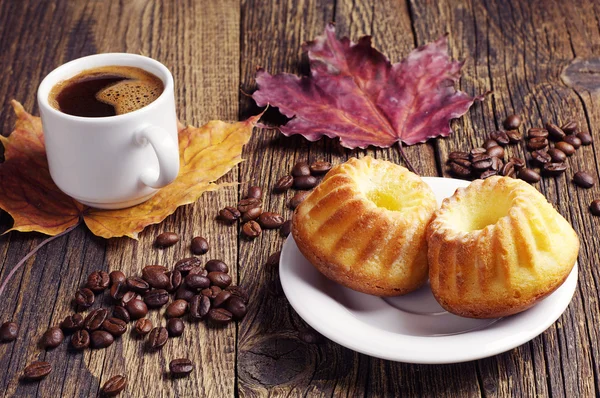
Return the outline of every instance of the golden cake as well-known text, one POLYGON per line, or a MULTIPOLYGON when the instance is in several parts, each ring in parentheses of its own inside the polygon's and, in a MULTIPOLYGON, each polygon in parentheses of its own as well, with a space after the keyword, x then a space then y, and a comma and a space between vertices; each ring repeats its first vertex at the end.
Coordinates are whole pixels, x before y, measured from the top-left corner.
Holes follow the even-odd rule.
POLYGON ((530 307, 554 291, 565 281, 576 261, 579 249, 579 239, 571 226, 535 188, 518 179, 496 176, 483 180, 476 180, 465 188, 459 188, 453 196, 444 200, 442 206, 435 214, 427 232, 430 283, 432 291, 440 305, 450 312, 462 316, 476 318, 494 318, 518 313, 530 307))
POLYGON ((368 156, 360 159, 351 158, 346 163, 332 167, 321 183, 302 203, 296 210, 293 217, 292 234, 301 252, 326 277, 349 288, 365 293, 380 296, 393 296, 405 294, 418 288, 427 280, 427 259, 426 228, 437 206, 433 191, 417 175, 400 166, 387 161, 374 159, 368 156))

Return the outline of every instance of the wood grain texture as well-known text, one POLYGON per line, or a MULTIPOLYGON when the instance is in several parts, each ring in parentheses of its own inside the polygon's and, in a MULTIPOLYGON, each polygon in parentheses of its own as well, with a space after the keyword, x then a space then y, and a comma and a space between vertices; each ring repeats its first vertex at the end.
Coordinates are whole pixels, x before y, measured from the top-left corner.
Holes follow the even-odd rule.
MULTIPOLYGON (((281 290, 276 267, 265 266, 268 256, 281 249, 283 240, 276 231, 267 231, 251 243, 239 237, 239 227, 228 227, 214 221, 217 209, 237 203, 251 184, 265 188, 265 208, 291 217, 287 204, 293 192, 275 196, 269 193, 276 179, 288 173, 295 161, 324 159, 337 163, 365 154, 401 163, 396 149, 345 150, 336 140, 324 139, 312 144, 298 137, 285 138, 273 130, 258 129, 242 155, 247 160, 222 179, 241 185, 204 195, 197 203, 179 209, 162 223, 144 230, 139 240, 95 238, 83 226, 43 248, 16 275, 0 303, 0 321, 15 320, 21 327, 18 341, 0 346, 0 390, 5 397, 95 397, 102 383, 115 374, 125 373, 130 379, 125 397, 395 396, 456 397, 503 397, 520 396, 591 397, 600 394, 599 307, 600 262, 598 230, 600 219, 589 214, 588 204, 600 195, 598 184, 588 191, 574 187, 570 179, 577 170, 586 170, 598 178, 599 143, 580 149, 569 161, 570 168, 563 177, 545 179, 536 185, 576 229, 582 239, 578 290, 566 313, 543 334, 523 346, 491 358, 461 364, 437 366, 394 363, 358 354, 325 339, 317 344, 306 343, 307 326, 290 307, 281 290), (127 334, 106 351, 69 352, 67 344, 46 353, 34 345, 45 329, 71 312, 71 296, 93 270, 121 269, 132 274, 151 262, 172 266, 176 260, 189 255, 189 241, 198 234, 208 238, 212 250, 202 258, 220 258, 232 266, 234 279, 250 290, 253 302, 244 321, 219 330, 189 323, 184 336, 170 341, 160 353, 145 354, 143 343, 127 334), (52 361, 56 369, 42 383, 22 383, 17 379, 26 363, 40 358, 52 361), (171 359, 189 356, 198 367, 189 379, 171 380, 165 372, 171 359), (180 244, 165 250, 152 249, 153 238, 160 232, 174 230, 182 236, 180 244)), ((307 73, 306 58, 300 51, 301 43, 322 33, 326 23, 335 20, 339 36, 372 35, 374 45, 396 62, 414 48, 448 33, 451 56, 465 61, 460 88, 472 95, 493 90, 483 103, 475 105, 466 116, 452 123, 453 136, 406 148, 409 159, 423 175, 448 175, 444 162, 449 152, 481 145, 509 113, 522 114, 525 128, 573 119, 600 141, 599 91, 589 87, 570 87, 561 72, 575 60, 600 58, 600 5, 592 0, 478 1, 315 0, 133 1, 128 2, 0 0, 0 97, 5 110, 13 97, 36 113, 35 91, 41 79, 62 62, 98 52, 124 51, 149 55, 168 65, 175 77, 179 118, 197 126, 211 119, 238 120, 259 112, 247 94, 255 88, 254 73, 259 66, 271 72, 307 73)), ((42 235, 11 233, 0 238, 0 278, 4 278, 14 264, 43 239, 42 235)), ((4 134, 10 133, 15 118, 7 111, 0 113, 0 125, 4 134)), ((11 223, 9 216, 0 214, 0 229, 5 230, 11 223)), ((509 147, 509 155, 527 156, 521 147, 509 147)), ((276 120, 277 111, 270 109, 266 117, 276 120)), ((165 322, 157 312, 151 318, 156 322, 165 322)))

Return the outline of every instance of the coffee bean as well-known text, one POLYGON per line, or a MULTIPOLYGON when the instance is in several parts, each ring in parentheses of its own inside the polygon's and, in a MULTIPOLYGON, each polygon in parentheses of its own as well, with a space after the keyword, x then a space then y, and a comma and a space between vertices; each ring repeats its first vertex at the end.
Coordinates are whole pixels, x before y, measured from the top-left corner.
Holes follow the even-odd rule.
POLYGON ((16 323, 12 322, 4 322, 0 327, 0 342, 10 342, 16 340, 16 339, 18 335, 18 326, 16 323))
POLYGON ((304 191, 300 191, 295 194, 289 202, 288 204, 289 208, 293 210, 297 208, 304 200, 310 193, 311 192, 304 191))
POLYGON ((159 308, 163 306, 168 303, 169 299, 169 294, 166 290, 162 289, 154 289, 147 292, 144 296, 144 301, 148 308, 159 308))
POLYGON ((519 169, 518 176, 519 178, 529 183, 535 183, 539 181, 540 179, 540 175, 532 169, 524 168, 520 170, 519 169))
MULTIPOLYGON (((456 159, 451 162, 457 164, 466 168, 470 168, 472 163, 470 160, 464 159, 456 159)), ((476 155, 474 158, 479 160, 480 159, 487 156, 487 154, 482 154, 484 155, 476 155)))
POLYGON ((455 152, 450 152, 448 156, 448 162, 450 162, 456 159, 464 159, 469 160, 470 158, 470 153, 466 152, 454 151, 455 152))
POLYGON ((546 138, 542 137, 535 137, 530 139, 527 143, 527 149, 531 151, 539 150, 543 150, 547 148, 548 146, 548 141, 546 138))
POLYGON ((110 282, 110 278, 107 272, 101 271, 93 271, 88 277, 86 287, 96 293, 101 292, 109 287, 110 282))
POLYGON ((525 161, 522 159, 516 157, 512 157, 508 160, 514 164, 516 170, 519 170, 525 167, 526 165, 525 161))
POLYGON ((169 278, 169 282, 165 288, 168 292, 172 293, 176 291, 180 286, 182 282, 182 278, 181 274, 178 270, 174 270, 166 273, 167 277, 169 278))
POLYGON ((591 144, 592 142, 592 137, 589 133, 585 132, 579 132, 576 136, 580 139, 581 143, 581 145, 586 146, 591 144))
POLYGON ((253 186, 249 187, 246 197, 247 198, 252 198, 261 199, 262 197, 262 190, 260 187, 256 186, 253 186))
POLYGON ((175 265, 175 269, 179 271, 182 275, 187 275, 193 268, 197 267, 201 267, 203 261, 196 257, 191 257, 189 258, 185 258, 181 260, 178 261, 175 265))
POLYGON ((126 322, 130 322, 131 319, 130 315, 126 309, 122 306, 115 306, 113 310, 113 316, 126 322))
POLYGON ((544 173, 550 176, 558 176, 562 174, 567 168, 567 165, 563 162, 554 162, 552 163, 548 163, 543 166, 543 169, 544 173))
POLYGON ((292 220, 286 220, 282 225, 280 231, 281 236, 285 238, 286 237, 291 233, 292 225, 292 220))
POLYGON ((246 222, 254 220, 259 217, 262 212, 263 212, 262 208, 253 208, 242 214, 242 222, 246 222))
POLYGON ((566 135, 564 131, 559 127, 555 124, 551 123, 547 123, 545 127, 549 134, 549 137, 555 141, 559 141, 563 139, 566 135))
POLYGON ((590 207, 589 207, 592 214, 596 216, 600 216, 600 199, 596 199, 591 202, 590 207))
POLYGON ((577 128, 578 128, 577 122, 573 121, 569 121, 567 122, 561 126, 561 130, 562 130, 567 134, 574 134, 577 132, 577 128))
POLYGON ((502 146, 496 146, 488 149, 487 154, 492 157, 496 157, 503 160, 505 152, 502 146))
POLYGON ((31 363, 24 369, 23 378, 30 381, 40 380, 46 377, 52 371, 52 367, 49 362, 41 361, 36 361, 31 363))
POLYGON ((146 292, 150 289, 150 285, 143 279, 139 277, 130 277, 128 278, 127 278, 126 282, 128 289, 134 292, 142 294, 146 292))
POLYGON ((577 136, 573 135, 569 135, 564 138, 563 137, 563 142, 565 142, 573 146, 574 149, 576 150, 581 147, 582 143, 580 139, 577 136))
POLYGON ((506 132, 507 136, 509 139, 509 143, 511 144, 515 144, 521 141, 522 137, 522 135, 519 131, 515 130, 510 130, 506 132))
POLYGON ((208 313, 211 307, 210 297, 203 295, 197 295, 192 298, 190 305, 190 317, 194 319, 204 319, 208 313))
POLYGON ((512 177, 514 178, 516 173, 514 165, 514 163, 510 161, 503 165, 503 167, 499 170, 499 174, 502 176, 512 177))
POLYGON ((156 272, 160 273, 164 273, 168 272, 168 268, 164 266, 158 265, 146 265, 142 270, 142 278, 145 279, 143 275, 156 272))
POLYGON ((282 252, 278 251, 270 255, 267 260, 265 265, 269 268, 277 267, 279 264, 281 253, 282 252))
POLYGON ((102 390, 103 395, 109 397, 117 396, 119 394, 124 391, 127 385, 127 377, 120 375, 116 375, 111 378, 103 385, 102 390))
MULTIPOLYGON (((84 317, 80 314, 73 314, 66 317, 60 324, 61 329, 66 333, 71 333, 84 327, 84 317)), ((1 341, 1 336, 0 339, 1 341)))
POLYGON ((135 330, 138 335, 143 336, 147 335, 153 329, 153 325, 151 321, 149 319, 145 318, 141 318, 136 321, 135 326, 135 330))
POLYGON ((232 296, 225 304, 224 308, 232 314, 233 319, 240 320, 244 318, 247 312, 247 308, 244 301, 238 297, 232 296))
POLYGON ((291 171, 291 175, 294 177, 307 176, 311 175, 311 171, 309 167, 308 163, 301 161, 296 163, 293 167, 291 171))
POLYGON ((194 369, 194 365, 189 359, 185 358, 177 359, 170 361, 169 368, 171 373, 173 377, 181 377, 189 375, 194 369))
POLYGON ((110 297, 118 301, 122 299, 125 294, 128 290, 128 286, 127 286, 126 282, 115 282, 117 283, 113 283, 110 289, 110 297))
POLYGON ((116 337, 123 335, 127 330, 127 326, 126 322, 118 318, 112 317, 105 320, 102 325, 102 329, 108 332, 116 337))
POLYGON ((170 318, 167 322, 166 327, 169 336, 172 337, 178 337, 182 335, 184 331, 185 327, 184 322, 179 318, 170 318))
POLYGON ((227 206, 219 211, 219 218, 223 221, 228 224, 232 224, 241 217, 241 215, 240 211, 236 208, 231 206, 227 206))
POLYGON ((143 277, 148 283, 152 288, 159 289, 164 289, 169 286, 170 280, 166 273, 157 271, 153 271, 151 272, 146 272, 143 277))
POLYGON ((322 161, 315 161, 317 162, 313 162, 310 166, 310 170, 313 175, 321 175, 325 174, 332 168, 332 164, 330 162, 322 161))
POLYGON ((93 331, 99 329, 108 316, 108 311, 103 308, 99 308, 90 312, 87 316, 84 321, 84 326, 86 330, 93 331))
POLYGON ((157 350, 163 347, 166 343, 168 339, 168 332, 166 328, 162 327, 155 327, 150 333, 148 339, 148 347, 153 350, 157 350))
POLYGON ((499 171, 501 169, 503 165, 503 161, 500 159, 496 157, 492 157, 492 162, 491 169, 495 171, 499 171))
POLYGON ((536 162, 541 165, 551 162, 552 158, 551 157, 546 151, 538 150, 539 151, 535 151, 531 152, 532 159, 536 162))
POLYGON ((203 289, 201 292, 201 294, 211 299, 211 300, 215 298, 220 293, 222 289, 218 286, 212 286, 209 288, 203 289))
POLYGON ((562 141, 555 144, 555 148, 561 150, 565 155, 569 157, 573 155, 575 152, 575 148, 570 144, 566 142, 562 141))
POLYGON ((222 308, 211 309, 208 313, 208 318, 213 324, 220 325, 224 325, 230 322, 233 317, 232 313, 222 308))
POLYGON ((492 164, 492 161, 491 156, 487 155, 484 155, 474 158, 472 165, 473 170, 482 171, 486 170, 490 168, 492 164))
POLYGON ((92 348, 101 349, 106 348, 111 345, 114 341, 113 335, 106 331, 102 330, 95 330, 90 335, 90 342, 92 348))
POLYGON ((296 177, 295 176, 293 185, 295 189, 300 190, 309 190, 315 187, 318 183, 318 179, 315 177, 311 175, 307 176, 304 176, 296 177))
POLYGON ((90 344, 90 336, 88 331, 83 329, 77 331, 72 335, 71 339, 71 343, 72 347, 76 350, 82 350, 88 348, 90 344))
POLYGON ((204 268, 209 272, 223 272, 227 273, 229 272, 229 268, 226 263, 220 260, 216 259, 211 259, 205 264, 204 268))
POLYGON ((498 171, 494 170, 487 170, 481 174, 479 178, 484 179, 485 179, 498 174, 498 171))
POLYGON ((484 142, 483 146, 485 149, 489 149, 496 146, 499 146, 497 142, 496 141, 492 139, 489 139, 484 142))
POLYGON ((521 119, 519 115, 511 114, 513 115, 510 115, 504 120, 503 125, 505 129, 510 130, 515 130, 519 128, 521 124, 521 119))
POLYGON ((241 232, 244 237, 248 239, 254 239, 257 237, 261 234, 262 230, 260 226, 257 222, 252 220, 247 222, 242 225, 241 232))
POLYGON ((547 151, 548 155, 550 155, 552 162, 556 162, 558 163, 566 161, 567 157, 564 152, 556 148, 552 148, 547 151))
POLYGON ((133 320, 145 317, 148 312, 148 308, 145 302, 139 299, 133 299, 127 303, 126 308, 130 316, 133 320))
POLYGON ((258 221, 261 227, 265 229, 274 229, 279 228, 283 224, 284 220, 282 216, 276 213, 272 212, 264 212, 259 216, 258 221))
POLYGON ((179 236, 177 233, 171 232, 165 232, 158 235, 155 240, 155 246, 159 248, 166 248, 171 246, 175 244, 179 241, 179 236))
POLYGON ((201 275, 191 274, 185 277, 185 285, 188 289, 193 290, 198 290, 203 289, 209 287, 211 282, 208 277, 205 277, 201 275))
POLYGON ((215 298, 212 303, 213 307, 220 307, 232 296, 231 292, 230 292, 226 290, 222 290, 215 298))
POLYGON ((177 318, 181 317, 186 313, 188 308, 188 302, 182 299, 179 299, 174 301, 168 305, 165 313, 168 318, 177 318))
POLYGON ((529 139, 538 137, 547 138, 549 134, 547 130, 542 128, 529 128, 527 135, 529 139))
POLYGON ((230 286, 225 289, 231 293, 233 297, 236 297, 240 299, 246 304, 248 303, 249 297, 249 296, 247 292, 243 287, 235 285, 230 286))
POLYGON ((64 339, 64 335, 62 331, 59 327, 51 327, 44 333, 40 341, 41 347, 45 349, 52 349, 57 347, 61 344, 64 339))
POLYGON ((262 199, 249 198, 247 199, 243 199, 239 202, 238 206, 238 210, 242 213, 244 213, 250 210, 250 209, 254 209, 257 208, 262 209, 262 199))
POLYGON ((184 286, 183 285, 176 291, 175 298, 177 300, 181 299, 189 302, 196 293, 188 289, 184 286))
POLYGON ((225 288, 231 284, 232 280, 231 276, 226 273, 220 272, 211 272, 208 274, 208 278, 212 284, 221 288, 221 289, 225 288))
POLYGON ((465 178, 470 176, 471 175, 471 171, 470 167, 465 167, 458 164, 454 162, 453 162, 449 164, 450 168, 450 171, 455 175, 459 177, 463 177, 465 178))
POLYGON ((140 297, 137 293, 132 291, 127 291, 129 292, 126 292, 120 302, 121 306, 126 307, 127 303, 137 298, 141 298, 140 297))
POLYGON ((510 140, 506 132, 502 131, 496 131, 489 136, 494 140, 501 146, 505 146, 509 144, 510 140))
POLYGON ((294 179, 295 178, 290 175, 286 175, 278 180, 275 184, 273 188, 273 192, 276 193, 281 193, 285 192, 291 188, 294 183, 294 179))
POLYGON ((126 279, 126 277, 124 273, 120 271, 112 271, 109 275, 110 280, 111 284, 114 284, 119 282, 124 283, 125 283, 126 279))
POLYGON ((582 188, 588 189, 592 187, 595 183, 594 178, 588 173, 583 171, 579 171, 574 174, 573 178, 573 182, 577 185, 582 188))
POLYGON ((199 236, 192 238, 191 246, 191 250, 193 254, 198 255, 202 255, 208 252, 209 250, 209 246, 208 241, 203 237, 199 236))

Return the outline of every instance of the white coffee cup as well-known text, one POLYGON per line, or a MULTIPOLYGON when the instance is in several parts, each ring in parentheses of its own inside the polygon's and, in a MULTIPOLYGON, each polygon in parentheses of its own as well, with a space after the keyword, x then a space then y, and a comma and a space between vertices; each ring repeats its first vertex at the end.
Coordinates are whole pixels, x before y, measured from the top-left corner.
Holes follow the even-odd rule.
POLYGON ((141 55, 122 53, 104 53, 80 58, 60 66, 45 77, 39 87, 37 96, 42 122, 47 156, 52 179, 62 191, 83 204, 98 208, 111 209, 125 208, 146 201, 160 189, 173 181, 179 172, 179 154, 173 78, 167 67, 155 60, 141 55), (160 78, 164 85, 164 91, 156 100, 142 108, 129 113, 107 117, 83 117, 66 114, 52 107, 49 102, 50 91, 58 83, 74 76, 85 70, 103 66, 128 66, 140 68, 160 78))

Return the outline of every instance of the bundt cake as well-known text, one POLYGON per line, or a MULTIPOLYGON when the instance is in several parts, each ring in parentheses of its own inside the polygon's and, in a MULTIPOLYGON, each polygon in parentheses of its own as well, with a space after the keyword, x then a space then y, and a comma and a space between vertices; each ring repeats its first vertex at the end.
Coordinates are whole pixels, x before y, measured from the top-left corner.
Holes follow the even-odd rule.
POLYGON ((326 277, 347 287, 365 293, 380 296, 393 296, 405 294, 419 288, 427 279, 427 248, 425 236, 427 226, 438 204, 430 187, 415 174, 400 166, 387 161, 374 159, 368 156, 361 159, 353 158, 331 169, 320 184, 302 203, 296 210, 293 217, 292 233, 298 247, 305 257, 326 277))
POLYGON ((474 181, 467 188, 459 188, 452 197, 445 199, 440 209, 436 211, 427 232, 429 269, 429 275, 432 292, 441 306, 450 312, 464 317, 481 318, 493 318, 511 315, 525 310, 557 289, 567 278, 577 258, 579 247, 579 239, 571 226, 535 188, 518 179, 495 176, 487 179, 474 181))

